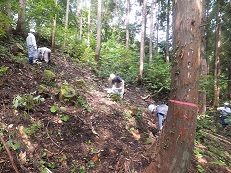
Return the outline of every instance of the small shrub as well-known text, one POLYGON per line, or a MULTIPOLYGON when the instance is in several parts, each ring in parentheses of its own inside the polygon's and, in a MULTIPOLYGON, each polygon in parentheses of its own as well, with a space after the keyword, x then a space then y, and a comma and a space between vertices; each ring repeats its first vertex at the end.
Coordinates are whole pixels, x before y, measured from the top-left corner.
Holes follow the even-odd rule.
POLYGON ((42 78, 42 82, 43 82, 48 85, 52 85, 50 86, 54 85, 54 82, 56 78, 56 75, 50 70, 44 70, 43 77, 42 78))
POLYGON ((33 136, 41 129, 42 125, 40 122, 37 122, 31 125, 26 128, 23 129, 24 132, 29 136, 33 136))
POLYGON ((32 92, 31 94, 19 95, 16 96, 13 100, 13 105, 15 109, 16 109, 20 108, 28 110, 32 109, 35 105, 40 103, 40 101, 44 102, 46 100, 39 95, 34 97, 32 92))

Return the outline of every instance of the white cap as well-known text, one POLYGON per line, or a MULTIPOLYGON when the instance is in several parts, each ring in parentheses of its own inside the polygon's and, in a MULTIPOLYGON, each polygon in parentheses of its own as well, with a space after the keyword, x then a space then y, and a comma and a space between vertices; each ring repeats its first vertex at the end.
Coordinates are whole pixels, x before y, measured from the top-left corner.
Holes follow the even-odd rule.
POLYGON ((225 106, 229 106, 229 103, 227 102, 224 103, 225 106))
POLYGON ((30 29, 31 34, 32 33, 35 33, 35 30, 34 29, 30 29))
POLYGON ((113 79, 116 77, 115 74, 110 74, 110 78, 113 79))
POLYGON ((156 107, 156 105, 152 104, 148 106, 149 111, 152 112, 153 112, 153 111, 156 107))

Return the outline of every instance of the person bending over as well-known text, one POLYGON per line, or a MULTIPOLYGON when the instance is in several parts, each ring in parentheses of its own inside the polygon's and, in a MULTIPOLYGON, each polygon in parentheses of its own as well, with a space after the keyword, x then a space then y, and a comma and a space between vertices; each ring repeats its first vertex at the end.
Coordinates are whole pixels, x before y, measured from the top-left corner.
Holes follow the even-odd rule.
POLYGON ((155 105, 156 104, 152 104, 148 106, 149 111, 153 114, 155 114, 158 118, 158 126, 159 130, 158 133, 160 133, 163 128, 163 123, 167 116, 168 108, 169 107, 165 104, 155 105))
POLYGON ((44 60, 46 63, 50 63, 51 50, 49 48, 45 47, 40 47, 42 48, 38 48, 38 57, 40 57, 40 60, 44 60))
POLYGON ((110 74, 110 78, 108 79, 110 79, 111 87, 110 89, 107 89, 107 93, 120 95, 121 98, 123 98, 124 92, 124 80, 119 76, 114 74, 110 74))

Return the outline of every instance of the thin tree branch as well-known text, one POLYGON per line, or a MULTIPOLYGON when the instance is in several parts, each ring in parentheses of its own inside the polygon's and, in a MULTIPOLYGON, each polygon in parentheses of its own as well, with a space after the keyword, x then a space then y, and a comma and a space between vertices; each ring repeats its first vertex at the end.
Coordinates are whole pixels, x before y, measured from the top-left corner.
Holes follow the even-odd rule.
POLYGON ((7 152, 10 159, 12 165, 16 173, 19 173, 18 169, 15 164, 13 158, 9 149, 5 141, 2 136, 4 135, 0 133, 0 139, 4 146, 7 152))

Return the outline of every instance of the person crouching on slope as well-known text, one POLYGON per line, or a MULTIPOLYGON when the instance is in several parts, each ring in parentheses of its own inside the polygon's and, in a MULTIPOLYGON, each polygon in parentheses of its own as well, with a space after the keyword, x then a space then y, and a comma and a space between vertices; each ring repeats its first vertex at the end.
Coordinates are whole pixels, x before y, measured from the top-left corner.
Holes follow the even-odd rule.
POLYGON ((120 95, 121 98, 123 98, 124 92, 124 80, 119 76, 114 74, 110 74, 110 78, 109 79, 111 84, 111 88, 109 89, 107 89, 107 93, 112 94, 110 93, 120 95))
POLYGON ((152 104, 148 106, 148 108, 150 112, 158 117, 158 125, 159 129, 158 133, 160 133, 163 128, 163 123, 167 116, 168 108, 169 107, 165 104, 155 105, 156 104, 152 104))
POLYGON ((45 47, 40 47, 42 48, 38 48, 38 57, 40 57, 40 60, 44 60, 46 63, 50 63, 51 50, 49 48, 45 47))

